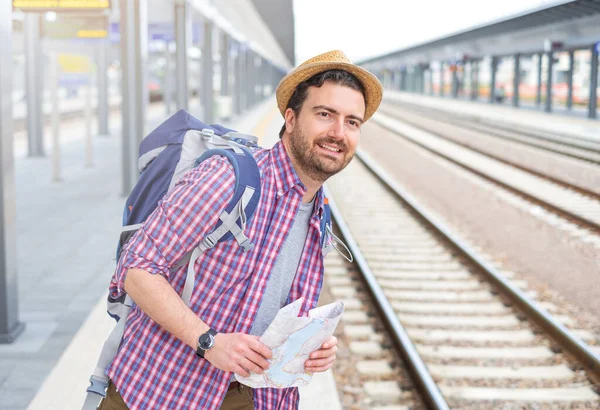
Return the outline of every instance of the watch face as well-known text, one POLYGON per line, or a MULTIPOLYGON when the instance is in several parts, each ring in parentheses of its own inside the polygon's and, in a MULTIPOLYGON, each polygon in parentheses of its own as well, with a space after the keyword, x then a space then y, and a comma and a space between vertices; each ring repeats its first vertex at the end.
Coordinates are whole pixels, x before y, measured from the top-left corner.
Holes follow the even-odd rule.
POLYGON ((200 339, 199 340, 199 345, 201 349, 205 350, 209 349, 213 346, 214 342, 213 336, 205 333, 206 334, 201 335, 200 339))

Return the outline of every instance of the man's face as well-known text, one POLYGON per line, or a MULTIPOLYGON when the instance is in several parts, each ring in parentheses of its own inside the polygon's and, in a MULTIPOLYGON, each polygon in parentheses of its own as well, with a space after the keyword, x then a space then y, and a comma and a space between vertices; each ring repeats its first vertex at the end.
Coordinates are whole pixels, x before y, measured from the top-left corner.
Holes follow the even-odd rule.
POLYGON ((348 87, 335 84, 331 82, 326 82, 320 87, 310 87, 307 92, 307 97, 298 115, 293 117, 287 127, 290 139, 287 146, 293 161, 302 173, 317 182, 325 182, 328 178, 342 170, 353 158, 359 139, 365 111, 365 101, 361 92, 348 87))

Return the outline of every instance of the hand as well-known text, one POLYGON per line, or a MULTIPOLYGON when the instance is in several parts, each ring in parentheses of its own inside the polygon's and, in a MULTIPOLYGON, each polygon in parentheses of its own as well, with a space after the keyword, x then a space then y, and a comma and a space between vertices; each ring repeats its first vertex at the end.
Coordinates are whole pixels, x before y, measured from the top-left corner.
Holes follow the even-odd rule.
POLYGON ((259 341, 259 337, 240 333, 220 333, 215 336, 215 342, 214 347, 204 353, 205 359, 209 361, 212 365, 224 371, 233 372, 245 377, 249 376, 251 372, 261 374, 270 366, 266 359, 272 358, 272 353, 269 348, 259 341))
POLYGON ((319 372, 324 372, 332 367, 336 359, 336 353, 338 349, 337 344, 338 340, 334 335, 331 338, 324 342, 319 350, 317 350, 310 355, 310 359, 305 362, 305 371, 310 373, 319 372))

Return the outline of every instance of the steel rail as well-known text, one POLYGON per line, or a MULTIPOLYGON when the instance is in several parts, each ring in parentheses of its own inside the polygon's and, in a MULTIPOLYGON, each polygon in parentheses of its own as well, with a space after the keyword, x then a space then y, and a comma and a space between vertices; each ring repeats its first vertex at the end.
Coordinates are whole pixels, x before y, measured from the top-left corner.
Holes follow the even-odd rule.
POLYGON ((393 308, 377 281, 352 234, 347 226, 339 209, 330 191, 325 184, 324 190, 337 226, 354 257, 354 261, 358 266, 379 310, 383 313, 384 319, 390 329, 395 343, 401 352, 402 356, 406 362, 412 377, 415 382, 419 391, 430 408, 436 410, 446 410, 450 409, 429 372, 406 331, 400 322, 393 308))

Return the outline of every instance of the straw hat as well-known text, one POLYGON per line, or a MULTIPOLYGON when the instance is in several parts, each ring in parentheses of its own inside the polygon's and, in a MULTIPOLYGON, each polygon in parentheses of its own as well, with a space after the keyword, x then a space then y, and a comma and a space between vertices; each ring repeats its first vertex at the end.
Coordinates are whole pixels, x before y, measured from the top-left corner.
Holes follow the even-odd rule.
POLYGON ((368 120, 375 112, 379 106, 382 98, 383 88, 378 78, 368 71, 350 62, 348 58, 342 51, 334 50, 325 53, 312 58, 302 63, 294 70, 285 76, 280 82, 277 88, 276 93, 277 102, 280 112, 284 116, 288 104, 296 88, 299 84, 315 75, 325 71, 336 69, 347 71, 356 77, 363 85, 365 92, 366 106, 364 120, 368 120))

